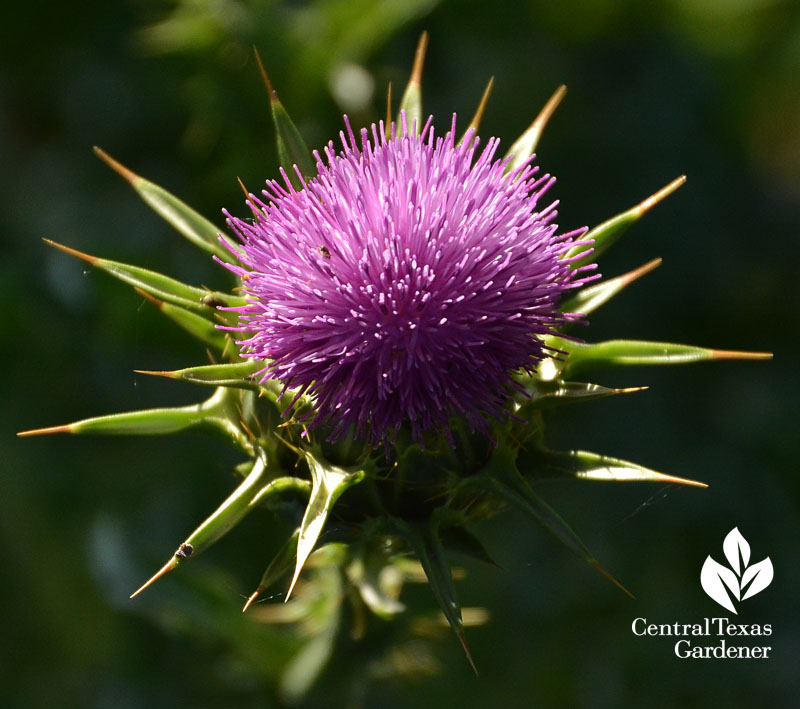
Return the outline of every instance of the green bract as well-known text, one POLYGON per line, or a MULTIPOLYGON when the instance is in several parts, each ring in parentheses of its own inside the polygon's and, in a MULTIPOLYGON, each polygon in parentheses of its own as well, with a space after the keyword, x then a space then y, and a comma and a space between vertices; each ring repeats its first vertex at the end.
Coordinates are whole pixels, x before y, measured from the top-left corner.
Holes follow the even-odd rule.
MULTIPOLYGON (((167 562, 134 596, 168 572, 198 556, 258 506, 269 506, 288 496, 304 500, 306 510, 261 579, 244 610, 266 589, 281 584, 291 602, 284 606, 265 604, 252 611, 263 620, 302 623, 321 598, 325 604, 324 622, 305 634, 305 644, 285 672, 283 687, 286 697, 302 695, 330 654, 346 598, 360 609, 387 620, 405 611, 400 596, 404 582, 419 580, 421 568, 446 620, 469 655, 463 626, 483 619, 481 612, 462 613, 446 554, 452 550, 491 563, 491 558, 468 526, 510 504, 551 532, 566 548, 620 586, 600 564, 566 521, 535 492, 538 481, 556 475, 597 481, 674 483, 704 487, 703 483, 660 473, 630 462, 587 451, 551 451, 545 444, 543 415, 548 408, 635 392, 642 388, 611 388, 584 380, 603 368, 653 364, 674 364, 717 359, 767 359, 769 354, 724 351, 670 343, 617 340, 589 344, 551 336, 546 345, 564 354, 543 359, 535 374, 518 375, 519 390, 508 403, 510 417, 491 424, 493 443, 456 420, 452 425, 453 446, 440 435, 429 434, 423 446, 401 430, 387 454, 351 437, 330 444, 317 430, 306 431, 302 420, 315 408, 313 399, 298 395, 288 415, 282 415, 292 391, 281 402, 281 384, 255 376, 262 365, 242 357, 232 335, 216 326, 235 326, 237 314, 217 306, 236 307, 245 303, 239 294, 205 290, 142 268, 95 257, 49 242, 134 287, 174 322, 213 349, 219 363, 196 365, 170 372, 146 372, 210 388, 205 399, 197 405, 114 414, 19 434, 51 433, 165 434, 204 426, 230 442, 244 457, 236 471, 242 480, 221 505, 180 543, 167 562), (329 543, 318 545, 324 528, 329 543)), ((219 241, 220 230, 166 190, 136 175, 97 148, 96 153, 127 180, 146 203, 194 245, 229 263, 235 263, 236 246, 226 250, 219 241)), ((294 168, 307 178, 315 173, 310 152, 265 75, 282 167, 301 187, 294 168)), ((607 249, 652 206, 685 182, 682 176, 636 206, 591 229, 595 249, 574 262, 577 267, 607 249)), ((561 305, 562 312, 592 313, 661 262, 658 258, 633 271, 583 288, 561 305)), ((527 130, 509 149, 509 171, 531 158, 547 122, 566 91, 561 86, 527 130)), ((427 38, 423 34, 401 105, 410 125, 423 123, 421 80, 427 38)), ((491 82, 469 127, 477 130, 491 86, 491 82)))

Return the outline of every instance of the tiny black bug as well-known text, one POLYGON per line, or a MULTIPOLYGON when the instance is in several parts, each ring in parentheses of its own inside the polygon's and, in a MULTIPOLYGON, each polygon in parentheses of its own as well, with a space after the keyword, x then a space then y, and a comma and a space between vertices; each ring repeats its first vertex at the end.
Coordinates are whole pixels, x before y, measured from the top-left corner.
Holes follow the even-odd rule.
POLYGON ((179 547, 177 551, 175 552, 175 556, 182 559, 186 559, 192 555, 194 551, 194 547, 188 543, 182 543, 179 547))

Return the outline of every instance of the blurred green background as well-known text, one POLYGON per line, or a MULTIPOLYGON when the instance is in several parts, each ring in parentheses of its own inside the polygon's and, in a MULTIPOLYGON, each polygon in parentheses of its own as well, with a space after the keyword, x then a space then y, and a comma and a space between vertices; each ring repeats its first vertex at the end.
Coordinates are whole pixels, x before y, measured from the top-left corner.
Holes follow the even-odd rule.
MULTIPOLYGON (((271 707, 281 638, 238 613, 284 531, 270 515, 254 515, 203 557, 131 602, 127 597, 228 492, 235 458, 218 442, 190 434, 172 439, 15 439, 14 432, 113 411, 198 400, 196 389, 134 375, 132 369, 169 369, 203 362, 205 354, 126 287, 43 245, 42 236, 94 253, 163 270, 188 282, 225 286, 225 274, 170 231, 89 150, 94 143, 214 218, 223 206, 242 212, 238 175, 252 191, 275 172, 274 140, 265 97, 250 52, 256 44, 284 101, 310 144, 318 146, 338 132, 343 111, 360 123, 382 116, 386 86, 403 87, 418 34, 426 28, 432 37, 423 87, 427 110, 444 126, 454 110, 466 121, 491 74, 497 81, 482 131, 511 143, 562 81, 570 92, 546 133, 538 155, 544 169, 556 175, 562 227, 588 226, 630 206, 684 172, 689 184, 644 219, 599 265, 614 276, 661 255, 665 264, 593 318, 586 338, 633 337, 775 352, 774 362, 632 370, 598 377, 606 385, 650 385, 648 392, 551 415, 547 434, 555 447, 578 447, 624 457, 663 471, 708 481, 709 490, 552 483, 542 493, 575 527, 599 559, 637 595, 632 602, 513 512, 476 529, 504 570, 463 562, 469 577, 458 584, 462 604, 490 608, 490 625, 468 631, 481 676, 475 679, 455 640, 446 634, 437 649, 439 676, 381 681, 367 648, 342 650, 306 703, 311 706, 796 707, 800 632, 795 591, 800 586, 798 452, 798 225, 800 221, 800 4, 787 0, 566 0, 557 3, 412 0, 237 0, 87 0, 77 3, 5 3, 0 13, 0 146, 3 257, 0 261, 3 393, 0 409, 0 530, 2 534, 0 705, 10 707, 271 707), (699 587, 699 571, 708 553, 722 561, 722 538, 736 525, 749 541, 755 561, 769 555, 776 571, 772 586, 743 605, 740 622, 773 624, 769 661, 677 660, 668 639, 633 637, 630 625, 637 615, 654 622, 695 622, 724 613, 699 587)), ((413 588, 408 599, 414 608, 434 608, 424 589, 413 588)))

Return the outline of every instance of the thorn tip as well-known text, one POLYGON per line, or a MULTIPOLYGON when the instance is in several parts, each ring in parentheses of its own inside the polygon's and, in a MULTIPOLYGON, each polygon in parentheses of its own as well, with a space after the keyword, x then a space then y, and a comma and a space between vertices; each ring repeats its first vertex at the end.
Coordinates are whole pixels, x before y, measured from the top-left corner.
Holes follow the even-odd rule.
POLYGON ((471 129, 477 133, 478 130, 491 94, 494 82, 494 77, 492 76, 489 80, 485 88, 475 113, 467 128, 467 130, 471 129))
POLYGON ((596 560, 592 559, 589 563, 593 568, 610 581, 628 596, 635 601, 635 596, 624 586, 609 572, 600 565, 596 560))
POLYGON ((259 595, 263 592, 264 588, 263 586, 259 586, 248 598, 243 608, 242 609, 242 613, 245 613, 253 602, 257 599, 259 595))
POLYGON ((429 39, 427 31, 423 31, 419 39, 415 54, 415 56, 412 71, 409 80, 409 84, 421 84, 424 64, 429 39))
POLYGON ((34 429, 19 432, 15 435, 19 437, 26 437, 49 434, 60 433, 71 433, 72 429, 70 425, 61 425, 58 426, 34 429))
POLYGON ((726 350, 712 350, 712 359, 752 360, 771 360, 773 357, 773 353, 769 352, 732 351, 726 350))
POLYGON ((274 103, 278 101, 277 93, 275 92, 264 66, 260 54, 255 46, 253 46, 254 55, 264 84, 271 103, 274 103))
POLYGON ((663 261, 661 257, 658 257, 629 272, 622 277, 625 285, 628 285, 634 281, 653 271, 661 265, 663 261))
POLYGON ((178 561, 174 555, 162 568, 130 596, 130 598, 134 598, 163 576, 178 566, 178 561))
POLYGON ((567 85, 561 84, 550 98, 534 120, 531 127, 537 126, 538 132, 542 131, 562 101, 567 92, 567 85))
POLYGON ((675 191, 685 183, 687 179, 685 175, 682 175, 675 179, 652 195, 644 200, 634 208, 634 212, 639 216, 643 214, 675 191))
POLYGON ((244 184, 241 178, 237 176, 237 180, 245 196, 247 202, 250 203, 250 194, 244 184))
POLYGON ((387 141, 391 138, 392 114, 393 113, 392 106, 392 85, 389 81, 387 92, 386 113, 386 119, 384 129, 387 141))
POLYGON ((85 253, 59 243, 47 238, 43 238, 44 242, 53 247, 88 263, 91 265, 95 265, 100 259, 85 253))
POLYGON ((647 386, 635 386, 633 387, 628 387, 620 389, 618 393, 626 394, 635 393, 648 390, 651 387, 647 386))
POLYGON ((681 477, 664 474, 660 474, 657 482, 677 484, 694 487, 703 488, 708 488, 708 484, 703 482, 681 477))
POLYGON ((143 374, 153 376, 158 376, 168 378, 175 378, 173 372, 169 371, 163 371, 143 370, 133 369, 134 373, 143 374))
POLYGON ((147 292, 137 286, 134 286, 134 289, 137 294, 144 298, 152 304, 159 309, 162 309, 165 304, 164 301, 159 299, 147 292))
POLYGON ((103 150, 97 146, 93 146, 93 152, 112 169, 129 182, 133 184, 141 178, 138 175, 113 158, 103 150))
POLYGON ((288 602, 290 598, 296 583, 299 577, 300 572, 302 568, 299 564, 297 569, 296 569, 288 590, 284 599, 284 603, 288 602))
POLYGON ((462 630, 462 632, 457 632, 457 636, 459 640, 467 658, 476 676, 479 676, 478 670, 476 665, 471 654, 469 647, 467 643, 465 635, 462 630))

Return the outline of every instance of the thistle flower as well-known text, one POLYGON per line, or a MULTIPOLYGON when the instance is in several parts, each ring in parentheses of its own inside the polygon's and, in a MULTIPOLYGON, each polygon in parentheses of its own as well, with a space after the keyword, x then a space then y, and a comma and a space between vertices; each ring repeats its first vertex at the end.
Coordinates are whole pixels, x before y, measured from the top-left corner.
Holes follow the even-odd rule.
POLYGON ((209 253, 239 277, 231 292, 208 291, 149 270, 56 246, 133 286, 169 318, 214 351, 215 362, 156 374, 214 390, 201 404, 107 415, 20 434, 69 433, 167 434, 201 426, 221 434, 245 459, 235 470, 242 479, 215 511, 181 542, 163 567, 133 595, 211 546, 253 510, 291 495, 308 498, 301 520, 290 516, 291 530, 244 608, 293 569, 285 599, 298 589, 289 606, 256 616, 309 621, 316 635, 299 630, 302 647, 284 669, 294 699, 309 686, 334 648, 345 600, 358 605, 352 617, 363 618, 365 608, 384 619, 403 613, 402 584, 424 575, 441 610, 469 656, 463 629, 468 622, 458 602, 446 551, 453 550, 487 562, 492 559, 467 525, 510 504, 549 531, 570 551, 612 580, 569 524, 536 493, 537 482, 555 476, 594 481, 673 483, 704 487, 703 483, 662 473, 612 456, 579 450, 553 451, 545 445, 545 409, 643 390, 641 386, 615 390, 583 379, 606 368, 686 363, 722 359, 767 359, 768 353, 733 352, 681 344, 627 340, 585 343, 563 333, 580 315, 589 315, 661 263, 658 258, 631 272, 587 286, 593 261, 653 206, 685 182, 681 176, 639 204, 589 230, 557 234, 555 204, 540 205, 552 178, 539 176, 531 160, 544 127, 565 93, 562 86, 501 159, 496 138, 480 149, 477 133, 491 82, 462 140, 455 140, 455 117, 447 135, 436 137, 431 123, 422 124, 421 75, 427 37, 423 34, 400 109, 397 133, 391 132, 391 98, 386 122, 361 131, 360 144, 348 123, 338 153, 331 143, 315 161, 264 74, 277 134, 283 181, 268 181, 264 200, 248 195, 253 222, 227 216, 240 244, 176 197, 124 167, 98 148, 97 153, 132 185, 142 198, 193 244, 209 253), (446 433, 431 446, 419 445, 429 430, 446 433), (291 416, 281 418, 281 398, 289 389, 291 416), (375 456, 372 443, 385 444, 387 456, 375 456), (318 545, 324 528, 334 542, 318 545), (296 584, 306 565, 308 583, 296 584))
POLYGON ((243 240, 242 266, 227 266, 242 279, 247 304, 239 308, 242 354, 264 363, 264 376, 280 380, 285 386, 315 395, 315 422, 333 422, 333 437, 341 437, 350 429, 376 443, 395 435, 404 420, 410 422, 413 438, 420 441, 422 429, 447 430, 448 418, 457 415, 486 432, 485 415, 499 417, 513 384, 512 371, 532 371, 548 350, 542 338, 573 317, 556 309, 561 296, 586 280, 582 273, 592 266, 574 269, 566 256, 584 230, 557 235, 555 202, 541 208, 542 197, 555 180, 548 175, 540 176, 530 160, 509 172, 509 159, 496 159, 499 141, 491 138, 481 152, 472 130, 457 144, 455 115, 449 133, 436 139, 430 121, 419 134, 409 130, 403 113, 401 134, 386 136, 383 124, 362 130, 360 148, 347 118, 340 154, 331 142, 324 150, 327 165, 315 151, 318 174, 296 190, 289 179, 267 182, 266 203, 251 195, 252 222, 229 216, 228 223, 243 240))

